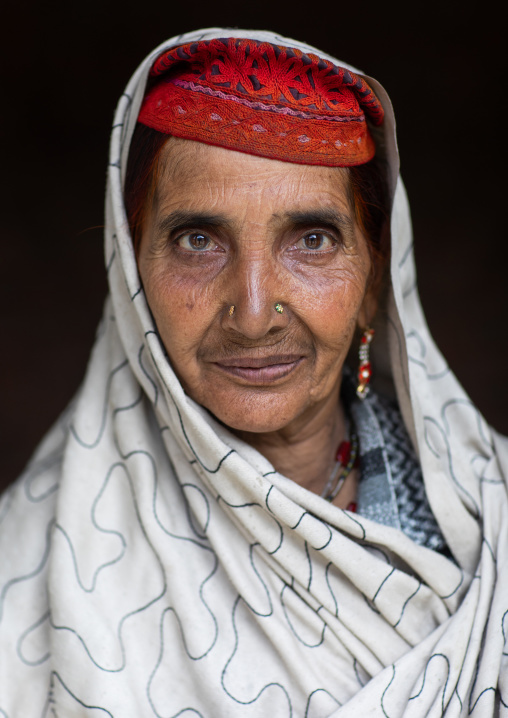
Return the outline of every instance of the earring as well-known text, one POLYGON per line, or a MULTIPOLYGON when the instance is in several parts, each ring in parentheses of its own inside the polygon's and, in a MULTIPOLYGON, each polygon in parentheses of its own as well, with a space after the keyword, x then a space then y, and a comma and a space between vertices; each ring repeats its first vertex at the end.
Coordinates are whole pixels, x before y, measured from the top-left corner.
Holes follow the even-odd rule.
POLYGON ((235 311, 235 305, 231 305, 229 309, 228 313, 230 317, 233 316, 233 315, 235 311))
POLYGON ((282 305, 278 302, 274 305, 275 310, 280 314, 284 313, 284 309, 282 305))
POLYGON ((369 385, 372 374, 372 370, 369 357, 370 347, 375 331, 367 326, 362 336, 359 351, 358 385, 356 391, 358 398, 364 400, 368 393, 370 388, 369 385))

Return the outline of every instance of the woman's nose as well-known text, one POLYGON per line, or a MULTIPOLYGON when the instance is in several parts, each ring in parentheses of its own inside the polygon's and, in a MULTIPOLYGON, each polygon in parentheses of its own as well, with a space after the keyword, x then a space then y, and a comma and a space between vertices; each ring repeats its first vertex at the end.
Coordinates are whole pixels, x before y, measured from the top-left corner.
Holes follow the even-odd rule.
POLYGON ((289 311, 284 302, 283 289, 280 275, 273 259, 254 259, 248 257, 236 263, 232 269, 226 290, 227 300, 225 315, 225 322, 227 327, 238 332, 247 338, 253 340, 260 339, 269 333, 282 329, 287 326, 289 311))

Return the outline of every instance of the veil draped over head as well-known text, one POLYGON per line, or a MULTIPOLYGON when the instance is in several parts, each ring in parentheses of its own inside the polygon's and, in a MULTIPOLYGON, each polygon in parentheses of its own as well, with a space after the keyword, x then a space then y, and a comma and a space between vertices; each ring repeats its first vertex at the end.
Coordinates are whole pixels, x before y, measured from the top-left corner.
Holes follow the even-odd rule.
MULTIPOLYGON (((433 716, 508 715, 508 502, 507 498, 508 444, 491 430, 465 394, 432 341, 418 300, 408 204, 398 170, 393 114, 388 97, 378 83, 366 77, 386 110, 384 128, 372 130, 378 153, 388 161, 393 198, 391 285, 379 314, 373 361, 378 386, 395 394, 422 467, 428 500, 453 558, 415 543, 401 531, 340 509, 276 473, 265 458, 237 438, 185 394, 170 365, 154 325, 140 282, 121 191, 128 153, 150 66, 163 50, 186 42, 232 35, 231 31, 209 29, 173 38, 154 50, 135 72, 119 102, 112 133, 106 205, 106 259, 110 291, 84 383, 71 406, 41 444, 23 476, 3 498, 0 509, 0 716, 115 716, 288 718, 433 716)), ((301 49, 337 61, 305 45, 270 33, 235 30, 234 35, 301 49)))

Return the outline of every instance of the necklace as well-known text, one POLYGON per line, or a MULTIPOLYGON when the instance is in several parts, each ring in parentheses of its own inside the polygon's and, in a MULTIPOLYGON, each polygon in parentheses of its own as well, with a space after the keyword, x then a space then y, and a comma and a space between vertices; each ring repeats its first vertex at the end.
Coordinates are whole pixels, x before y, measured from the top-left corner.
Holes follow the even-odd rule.
MULTIPOLYGON (((343 441, 339 446, 336 455, 336 463, 320 496, 330 502, 334 500, 356 463, 358 456, 359 441, 356 432, 351 431, 351 436, 349 441, 343 441)), ((356 511, 356 504, 352 501, 347 508, 351 511, 356 511)))

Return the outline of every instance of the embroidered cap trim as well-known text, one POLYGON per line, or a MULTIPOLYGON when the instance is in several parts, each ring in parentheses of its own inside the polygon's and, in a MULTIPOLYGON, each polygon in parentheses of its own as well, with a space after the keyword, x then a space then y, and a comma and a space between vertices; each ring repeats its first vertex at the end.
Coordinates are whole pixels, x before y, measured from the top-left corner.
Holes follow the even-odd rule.
POLYGON ((377 98, 364 80, 345 68, 339 67, 312 54, 306 54, 296 49, 245 39, 226 38, 188 44, 164 52, 155 62, 151 70, 152 86, 145 98, 138 118, 141 123, 168 134, 270 158, 299 163, 332 166, 350 166, 365 163, 374 156, 375 146, 367 126, 366 115, 375 126, 382 122, 383 110, 377 98))

